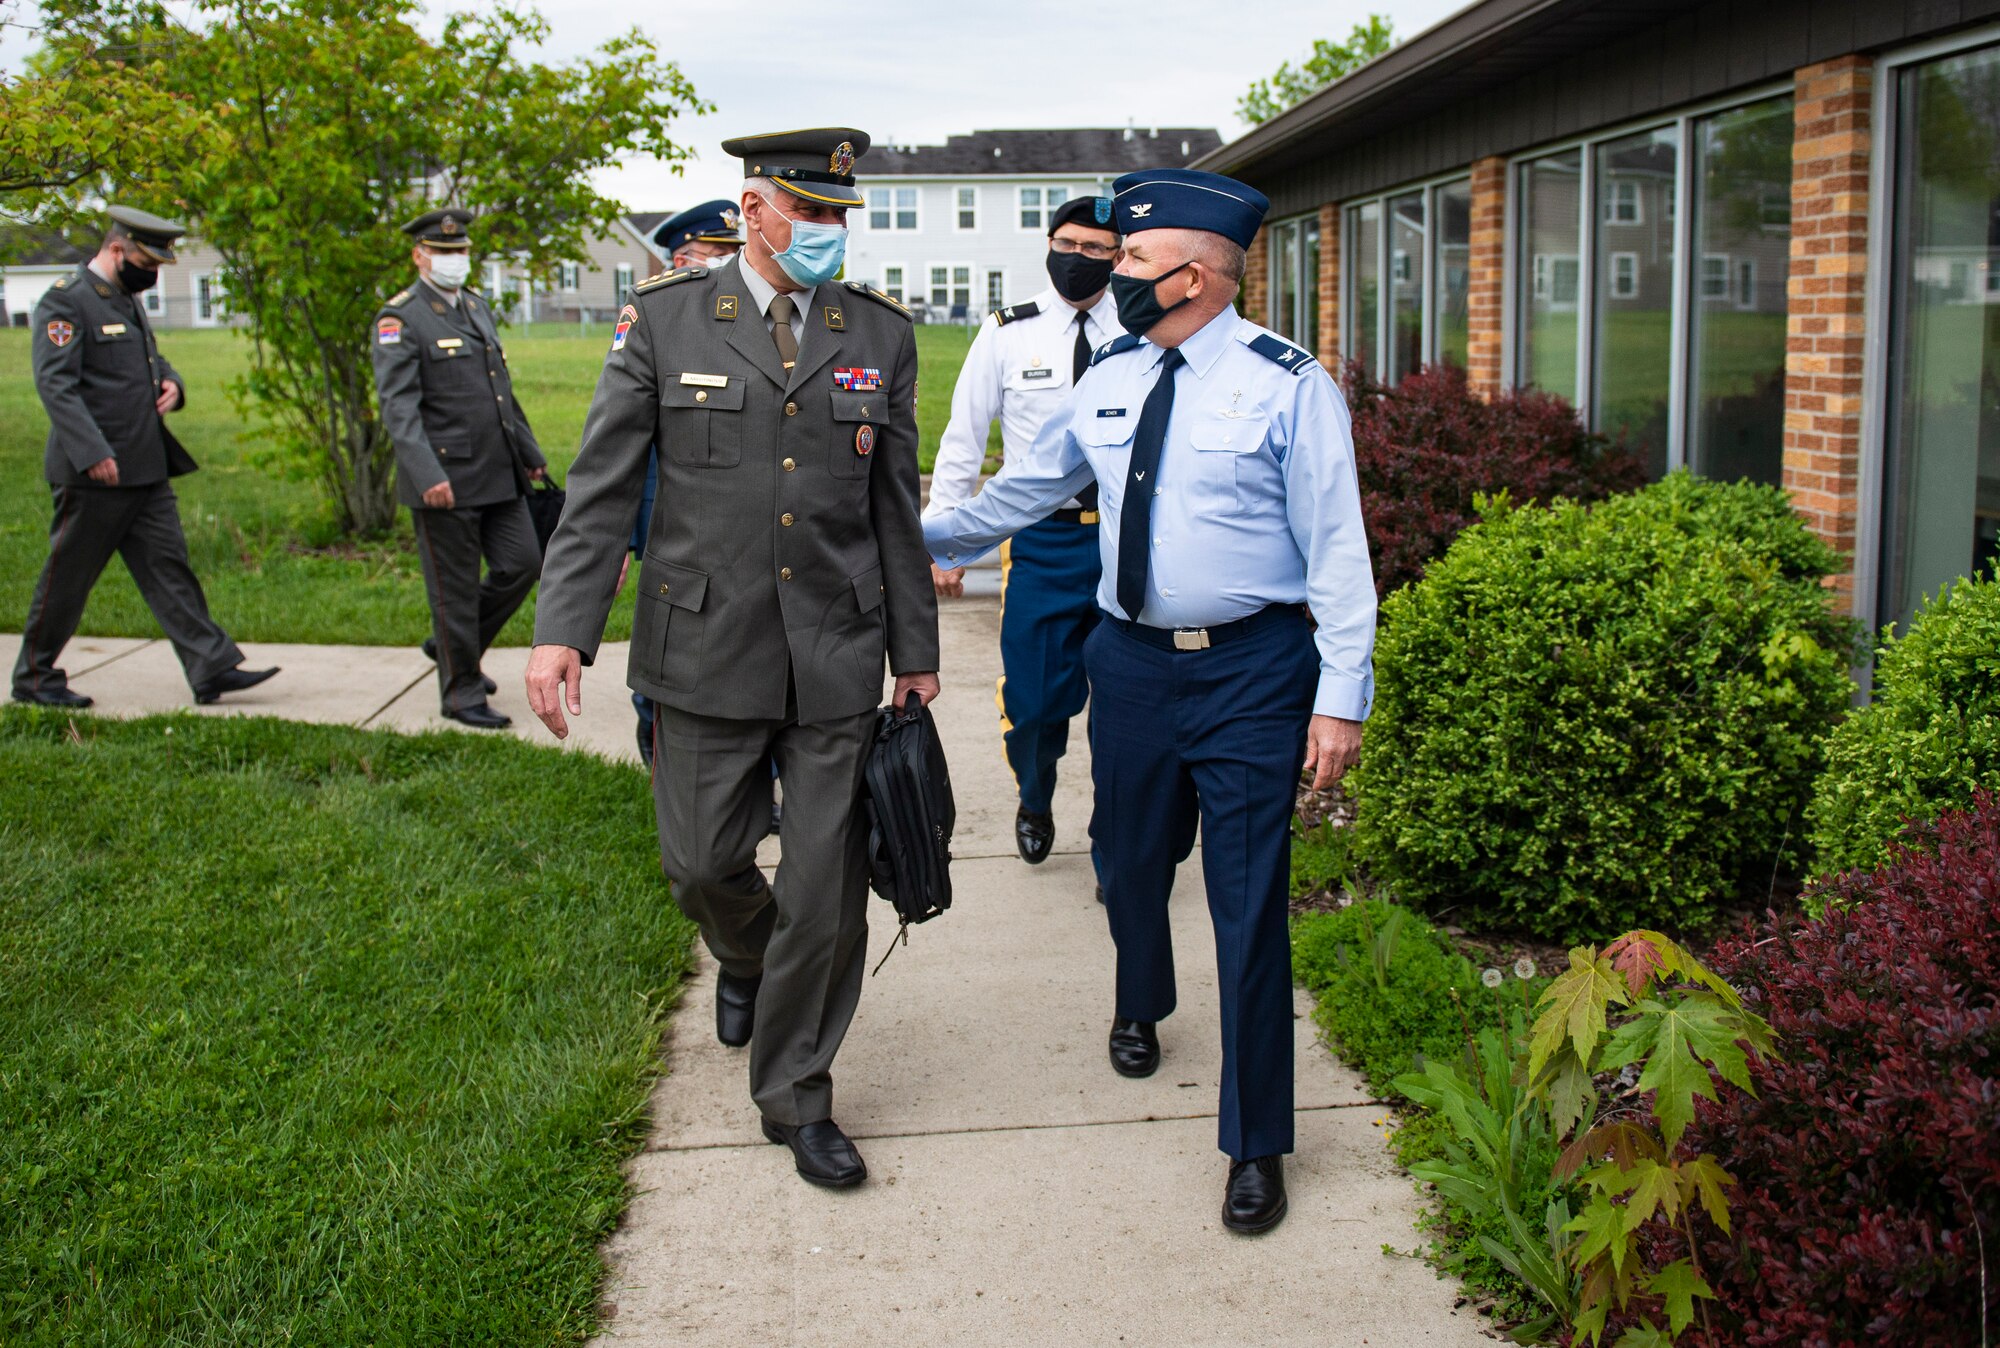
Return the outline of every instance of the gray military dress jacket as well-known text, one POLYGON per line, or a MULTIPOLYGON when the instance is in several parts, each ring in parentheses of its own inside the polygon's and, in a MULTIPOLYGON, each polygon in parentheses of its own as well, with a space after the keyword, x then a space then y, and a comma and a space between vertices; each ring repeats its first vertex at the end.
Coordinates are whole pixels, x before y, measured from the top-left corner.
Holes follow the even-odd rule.
POLYGON ((475 291, 463 290, 456 306, 422 281, 391 297, 377 313, 371 346, 381 416, 397 452, 399 501, 412 508, 423 508, 422 493, 449 480, 457 508, 497 505, 528 492, 527 469, 545 466, 545 458, 516 397, 491 309, 475 291))
POLYGON ((797 362, 788 372, 733 260, 717 269, 671 272, 639 286, 621 317, 585 424, 580 453, 569 475, 567 507, 544 560, 535 641, 573 647, 591 664, 600 642, 655 443, 660 448, 657 496, 641 564, 629 672, 631 688, 661 703, 702 716, 782 720, 792 692, 801 724, 866 713, 880 704, 885 656, 894 674, 938 668, 937 606, 919 522, 915 341, 907 310, 863 286, 830 282, 794 297, 806 317, 797 362))
POLYGON ((154 485, 198 467, 166 425, 155 404, 162 381, 172 380, 183 389, 178 407, 185 404, 185 382, 158 351, 154 335, 135 299, 85 266, 53 283, 37 304, 32 319, 38 339, 32 344, 34 380, 51 422, 45 450, 45 480, 60 487, 89 483, 85 470, 108 457, 118 460, 120 487, 154 485))

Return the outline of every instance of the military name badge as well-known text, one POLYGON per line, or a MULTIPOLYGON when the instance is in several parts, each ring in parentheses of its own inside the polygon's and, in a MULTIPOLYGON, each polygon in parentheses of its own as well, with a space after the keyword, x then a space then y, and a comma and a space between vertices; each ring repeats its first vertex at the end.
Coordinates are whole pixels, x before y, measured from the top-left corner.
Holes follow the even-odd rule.
POLYGON ((377 340, 379 345, 391 345, 400 344, 402 332, 402 322, 394 317, 383 317, 377 321, 377 340))
POLYGON ((45 330, 51 344, 57 347, 65 347, 73 340, 75 331, 71 323, 59 320, 49 322, 45 330))
POLYGON ((127 331, 127 325, 120 323, 101 325, 101 335, 106 336, 123 336, 127 331))
POLYGON ((628 304, 621 309, 615 328, 611 351, 615 352, 623 350, 630 327, 636 322, 636 309, 628 304))
POLYGON ((871 454, 875 444, 876 434, 875 427, 871 424, 863 424, 857 427, 855 438, 855 451, 858 456, 865 457, 871 454))
POLYGON ((1022 371, 1022 377, 1027 380, 1043 380, 1052 379, 1055 372, 1051 367, 1032 367, 1022 371))
POLYGON ((859 392, 878 391, 881 387, 881 374, 879 369, 867 368, 836 368, 833 373, 836 385, 845 390, 859 392))

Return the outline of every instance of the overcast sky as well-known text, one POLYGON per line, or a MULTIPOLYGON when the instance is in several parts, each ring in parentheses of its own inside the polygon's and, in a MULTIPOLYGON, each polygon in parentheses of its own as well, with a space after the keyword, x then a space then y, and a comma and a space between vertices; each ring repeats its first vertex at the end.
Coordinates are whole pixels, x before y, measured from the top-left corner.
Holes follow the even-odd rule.
MULTIPOLYGON (((1338 0, 1292 5, 1155 0, 1143 5, 1037 0, 879 0, 865 4, 796 4, 715 0, 688 9, 605 0, 542 0, 555 28, 542 59, 560 60, 584 54, 610 36, 637 25, 653 38, 718 111, 676 123, 674 138, 699 152, 680 177, 653 160, 633 161, 603 175, 599 186, 634 210, 669 209, 736 193, 741 168, 720 153, 719 142, 732 135, 824 125, 857 126, 879 141, 930 144, 973 129, 1081 126, 1214 126, 1227 141, 1245 130, 1234 111, 1249 83, 1308 53, 1315 37, 1342 38, 1371 12, 1387 12, 1399 38, 1408 38, 1461 7, 1462 0, 1338 0)), ((0 38, 0 65, 18 69, 23 44, 0 38)), ((480 7, 431 5, 433 32, 447 9, 480 7)))

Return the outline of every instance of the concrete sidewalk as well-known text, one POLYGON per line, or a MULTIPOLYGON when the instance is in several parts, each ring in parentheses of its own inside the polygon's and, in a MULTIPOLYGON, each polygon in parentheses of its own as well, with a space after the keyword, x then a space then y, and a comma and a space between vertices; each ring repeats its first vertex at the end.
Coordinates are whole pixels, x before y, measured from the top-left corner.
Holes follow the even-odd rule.
MULTIPOLYGON (((872 1174, 864 1188, 831 1194, 797 1180, 787 1151, 764 1142, 747 1092, 745 1051, 721 1048, 712 1035, 713 964, 704 954, 671 1026, 650 1143, 630 1168, 637 1196, 607 1247, 606 1345, 826 1345, 1479 1345, 1485 1322, 1422 1262, 1381 1252, 1415 1247, 1416 1194, 1382 1143, 1386 1110, 1314 1040, 1304 994, 1297 999, 1298 1151, 1287 1167, 1292 1212, 1277 1231, 1254 1239, 1228 1234, 1218 1217, 1226 1161, 1215 1148, 1218 1018, 1213 948, 1197 857, 1182 869, 1172 909, 1181 979, 1179 1012, 1162 1026, 1163 1068, 1144 1082, 1117 1078, 1106 1060, 1113 957, 1087 858, 1088 756, 1078 727, 1060 778, 1057 855, 1032 869, 1014 855, 1012 782, 1001 755, 993 690, 998 671, 996 603, 973 598, 944 606, 942 697, 936 706, 959 805, 953 911, 918 928, 868 984, 836 1069, 836 1117, 860 1143, 872 1174)), ((203 714, 258 713, 404 729, 441 728, 431 666, 414 650, 249 646, 250 662, 285 665, 281 678, 203 714)), ((65 653, 73 684, 113 715, 187 706, 190 697, 166 643, 81 638, 65 653)), ((585 679, 585 712, 569 747, 635 758, 621 647, 607 647, 585 679)), ((519 734, 554 743, 528 714, 519 688, 526 650, 495 650, 487 664, 519 734)), ((871 968, 896 932, 885 905, 872 901, 871 968)))

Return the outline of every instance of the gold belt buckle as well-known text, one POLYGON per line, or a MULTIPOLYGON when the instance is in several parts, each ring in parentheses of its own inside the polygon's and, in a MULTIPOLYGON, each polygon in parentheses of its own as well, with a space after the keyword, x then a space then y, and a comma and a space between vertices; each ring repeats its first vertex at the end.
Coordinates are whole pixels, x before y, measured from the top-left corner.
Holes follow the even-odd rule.
POLYGON ((1186 651, 1207 649, 1211 644, 1207 629, 1179 629, 1174 631, 1173 636, 1175 649, 1186 651))
POLYGON ((1082 510, 1079 514, 1078 523, 1086 525, 1099 523, 1099 512, 1088 510, 1082 510))

